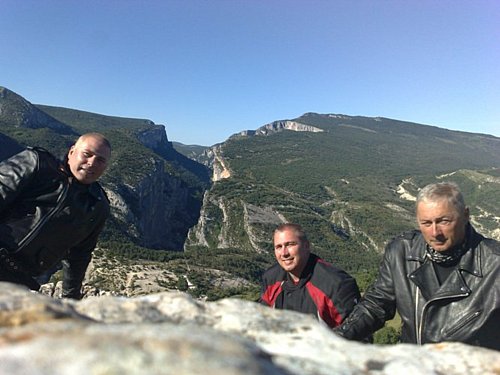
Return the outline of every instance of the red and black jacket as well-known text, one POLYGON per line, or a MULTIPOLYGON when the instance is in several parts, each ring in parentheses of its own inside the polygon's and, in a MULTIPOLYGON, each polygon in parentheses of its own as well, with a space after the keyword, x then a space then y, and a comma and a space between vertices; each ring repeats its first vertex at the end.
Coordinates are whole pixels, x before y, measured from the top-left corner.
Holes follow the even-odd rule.
POLYGON ((273 308, 291 310, 314 315, 321 321, 325 322, 331 328, 338 326, 350 313, 360 298, 359 290, 355 279, 344 271, 326 262, 314 254, 311 254, 299 281, 296 285, 287 273, 277 264, 268 269, 262 276, 262 292, 260 302, 273 308))

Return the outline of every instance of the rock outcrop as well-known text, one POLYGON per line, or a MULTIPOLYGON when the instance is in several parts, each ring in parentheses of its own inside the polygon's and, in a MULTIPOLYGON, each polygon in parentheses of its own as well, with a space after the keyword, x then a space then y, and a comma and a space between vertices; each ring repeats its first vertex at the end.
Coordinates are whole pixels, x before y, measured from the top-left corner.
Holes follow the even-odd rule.
POLYGON ((8 283, 0 283, 0 375, 107 374, 202 374, 208 375, 271 374, 305 375, 320 374, 482 374, 498 374, 500 370, 500 352, 454 343, 431 344, 420 347, 411 345, 377 346, 345 341, 317 322, 314 318, 293 312, 274 310, 251 302, 234 299, 226 299, 215 302, 199 302, 180 292, 169 292, 133 298, 93 297, 81 301, 57 300, 8 283))
POLYGON ((235 136, 257 136, 268 135, 285 130, 288 130, 300 132, 324 132, 324 130, 320 128, 314 126, 308 125, 295 121, 285 120, 280 121, 276 121, 258 128, 257 130, 247 130, 236 134, 235 136))
POLYGON ((211 161, 210 165, 213 171, 212 176, 212 181, 214 182, 231 177, 232 174, 230 169, 228 167, 226 162, 223 157, 222 153, 222 149, 221 144, 213 147, 205 153, 210 155, 210 159, 211 161))
POLYGON ((287 221, 286 217, 271 206, 259 206, 247 203, 240 199, 229 199, 223 196, 216 196, 207 190, 203 200, 203 204, 197 224, 189 229, 184 249, 194 246, 224 248, 242 248, 260 253, 267 252, 269 245, 269 237, 276 226, 287 221))

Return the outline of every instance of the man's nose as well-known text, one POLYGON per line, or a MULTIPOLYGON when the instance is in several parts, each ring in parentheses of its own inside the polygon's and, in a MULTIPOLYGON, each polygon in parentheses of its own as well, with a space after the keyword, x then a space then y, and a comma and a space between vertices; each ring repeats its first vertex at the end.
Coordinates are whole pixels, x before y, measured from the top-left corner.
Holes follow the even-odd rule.
POLYGON ((289 256, 288 246, 284 245, 282 248, 281 253, 281 255, 287 257, 285 256, 289 256))
POLYGON ((431 229, 432 227, 431 231, 432 229, 432 234, 434 237, 442 233, 441 232, 439 225, 437 223, 433 223, 431 229))
POLYGON ((96 161, 96 157, 94 156, 87 158, 87 164, 91 166, 93 166, 94 165, 96 161))

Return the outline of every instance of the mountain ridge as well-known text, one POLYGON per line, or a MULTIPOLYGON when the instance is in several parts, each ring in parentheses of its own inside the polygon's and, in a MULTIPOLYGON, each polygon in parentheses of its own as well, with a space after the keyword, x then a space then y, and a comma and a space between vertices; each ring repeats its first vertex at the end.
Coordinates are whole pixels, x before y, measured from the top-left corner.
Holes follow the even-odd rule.
MULTIPOLYGON (((71 129, 75 135, 90 131, 102 131, 113 143, 112 163, 102 182, 111 199, 113 216, 100 240, 104 265, 108 254, 134 260, 139 259, 157 262, 150 267, 167 268, 174 276, 150 281, 164 288, 184 288, 194 295, 212 298, 238 291, 215 287, 223 277, 242 277, 256 287, 259 273, 273 262, 272 231, 281 222, 292 221, 304 225, 316 253, 354 274, 363 286, 372 278, 387 240, 403 231, 414 228, 414 198, 421 187, 428 183, 450 179, 460 185, 470 206, 474 225, 487 235, 500 239, 500 182, 500 137, 460 132, 386 118, 308 113, 293 119, 277 120, 247 133, 241 132, 211 147, 181 144, 169 141, 164 126, 145 119, 132 119, 37 104, 36 108, 71 129)), ((57 127, 16 127, 0 123, 0 136, 14 147, 35 143, 60 153, 70 145, 76 136, 59 132, 57 127)), ((113 285, 107 274, 108 281, 89 277, 89 282, 113 285)), ((1 109, 10 104, 5 98, 0 98, 1 109)), ((119 284, 127 284, 128 275, 119 284)))
POLYGON ((203 209, 197 226, 191 228, 185 248, 195 247, 216 248, 237 246, 271 251, 270 242, 272 230, 279 222, 290 221, 301 223, 310 234, 313 247, 329 260, 338 262, 353 273, 369 271, 370 262, 377 264, 375 253, 380 254, 388 240, 402 231, 414 228, 414 202, 405 198, 417 195, 419 188, 428 183, 444 180, 439 176, 447 175, 462 186, 466 200, 472 205, 474 223, 488 235, 498 236, 498 182, 495 177, 499 173, 500 157, 500 138, 452 131, 435 127, 396 120, 355 116, 308 113, 295 119, 278 121, 262 131, 239 133, 224 142, 205 151, 204 156, 211 154, 214 185, 205 194, 203 209), (252 221, 248 214, 248 206, 257 207, 253 212, 267 210, 274 219, 252 221), (305 125, 324 132, 298 132, 283 125, 292 123, 305 125), (352 264, 352 251, 359 251, 367 260, 352 264), (482 204, 488 214, 481 215, 482 204))

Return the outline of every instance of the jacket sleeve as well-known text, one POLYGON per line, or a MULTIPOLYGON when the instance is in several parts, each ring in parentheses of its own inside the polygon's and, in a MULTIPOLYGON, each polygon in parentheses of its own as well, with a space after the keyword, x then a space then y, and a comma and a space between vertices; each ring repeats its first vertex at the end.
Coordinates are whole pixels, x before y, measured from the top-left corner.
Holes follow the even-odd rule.
POLYGON ((354 308, 352 312, 336 330, 334 331, 345 338, 355 340, 364 340, 377 330, 383 327, 386 320, 390 320, 394 317, 396 309, 394 286, 391 269, 391 258, 394 252, 389 250, 390 244, 385 252, 380 266, 378 275, 375 282, 367 291, 359 303, 354 308))
POLYGON ((261 294, 258 302, 262 304, 267 306, 274 307, 278 297, 282 291, 283 280, 285 279, 286 275, 285 271, 276 263, 276 264, 264 272, 261 279, 261 294))
POLYGON ((0 163, 0 216, 8 207, 21 193, 31 182, 38 167, 38 157, 37 153, 31 150, 25 150, 1 162, 0 163))
POLYGON ((264 277, 265 276, 261 276, 260 285, 260 295, 258 301, 259 303, 267 306, 267 304, 264 299, 264 296, 267 289, 266 283, 264 277))
POLYGON ((62 297, 66 298, 79 299, 83 298, 81 290, 86 271, 92 257, 92 253, 97 243, 98 237, 104 226, 105 218, 104 218, 97 228, 88 236, 86 240, 70 249, 66 258, 62 261, 63 269, 63 284, 62 297))
POLYGON ((313 301, 320 319, 332 328, 338 327, 352 311, 355 305, 360 299, 360 293, 355 279, 344 271, 333 267, 321 268, 317 266, 310 281, 305 284, 309 296, 313 301))
POLYGON ((356 280, 351 277, 347 277, 341 284, 336 292, 333 297, 334 302, 337 309, 343 320, 352 312, 355 306, 360 300, 360 294, 358 286, 356 280))

